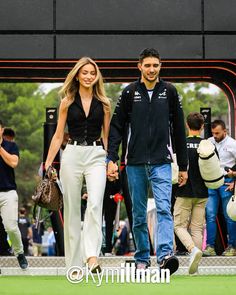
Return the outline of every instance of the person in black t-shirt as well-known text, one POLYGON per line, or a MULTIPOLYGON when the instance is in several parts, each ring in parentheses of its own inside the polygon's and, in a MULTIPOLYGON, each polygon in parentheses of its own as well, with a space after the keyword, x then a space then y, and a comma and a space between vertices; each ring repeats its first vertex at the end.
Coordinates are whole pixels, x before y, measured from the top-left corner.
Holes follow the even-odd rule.
POLYGON ((28 263, 24 255, 23 249, 23 245, 21 239, 21 235, 18 226, 17 222, 18 218, 18 196, 16 191, 16 187, 14 169, 18 165, 19 159, 19 151, 17 145, 13 142, 7 141, 3 139, 3 134, 4 130, 3 123, 0 119, 0 176, 0 212, 5 230, 8 234, 11 241, 14 253, 17 257, 19 264, 22 269, 26 269, 28 267, 28 263))
POLYGON ((199 113, 193 112, 188 115, 187 120, 188 135, 187 140, 187 147, 189 163, 187 183, 183 186, 178 188, 176 192, 176 196, 177 198, 174 207, 174 224, 175 232, 190 254, 189 274, 192 274, 196 272, 198 268, 198 264, 202 256, 202 246, 203 236, 202 236, 205 219, 205 208, 208 195, 208 191, 200 174, 198 163, 198 156, 197 149, 201 140, 200 134, 203 128, 204 122, 204 117, 199 113))
MULTIPOLYGON (((7 239, 7 234, 5 230, 3 225, 1 215, 0 218, 0 252, 0 256, 8 256, 12 255, 12 251, 7 239)), ((15 135, 15 133, 13 129, 11 128, 6 128, 5 126, 4 131, 2 136, 4 140, 10 141, 14 141, 15 135)))

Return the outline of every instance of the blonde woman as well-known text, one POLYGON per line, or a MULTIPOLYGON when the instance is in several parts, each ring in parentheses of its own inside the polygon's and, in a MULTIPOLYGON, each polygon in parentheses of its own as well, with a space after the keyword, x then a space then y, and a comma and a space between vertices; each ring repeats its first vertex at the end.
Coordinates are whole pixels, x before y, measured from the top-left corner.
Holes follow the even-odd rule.
POLYGON ((55 133, 52 139, 45 165, 46 171, 52 163, 62 143, 65 126, 67 123, 69 135, 69 140, 62 155, 61 162, 60 178, 62 183, 64 194, 64 231, 65 251, 66 267, 77 266, 81 266, 83 262, 87 262, 93 272, 101 271, 97 258, 99 254, 102 242, 102 210, 103 198, 106 180, 106 164, 105 162, 108 138, 110 117, 110 102, 105 94, 102 77, 99 69, 96 63, 91 59, 87 57, 83 57, 76 64, 67 77, 60 92, 65 96, 61 101, 59 109, 58 125, 55 133), (88 199, 83 228, 83 237, 81 237, 81 192, 83 177, 85 177, 88 194, 88 199))

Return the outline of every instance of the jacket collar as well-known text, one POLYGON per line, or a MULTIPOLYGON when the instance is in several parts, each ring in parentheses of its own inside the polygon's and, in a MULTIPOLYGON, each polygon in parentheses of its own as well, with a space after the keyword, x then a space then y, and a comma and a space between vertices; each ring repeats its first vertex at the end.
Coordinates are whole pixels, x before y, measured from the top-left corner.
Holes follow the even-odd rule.
MULTIPOLYGON (((139 89, 146 98, 146 99, 150 100, 149 97, 147 89, 144 83, 144 82, 141 81, 141 77, 140 79, 139 77, 138 82, 139 89)), ((153 97, 154 97, 164 85, 164 81, 162 79, 158 79, 160 80, 155 84, 155 86, 153 90, 153 97)))

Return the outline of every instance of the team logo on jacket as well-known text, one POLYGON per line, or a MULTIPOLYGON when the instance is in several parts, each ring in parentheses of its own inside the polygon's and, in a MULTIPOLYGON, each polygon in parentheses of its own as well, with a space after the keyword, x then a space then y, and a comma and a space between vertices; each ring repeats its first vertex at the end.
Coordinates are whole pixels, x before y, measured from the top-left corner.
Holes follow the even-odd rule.
POLYGON ((162 92, 158 94, 158 99, 167 99, 167 89, 165 88, 162 92))
POLYGON ((140 102, 141 100, 141 96, 139 92, 137 91, 135 91, 134 97, 133 101, 136 102, 140 102))

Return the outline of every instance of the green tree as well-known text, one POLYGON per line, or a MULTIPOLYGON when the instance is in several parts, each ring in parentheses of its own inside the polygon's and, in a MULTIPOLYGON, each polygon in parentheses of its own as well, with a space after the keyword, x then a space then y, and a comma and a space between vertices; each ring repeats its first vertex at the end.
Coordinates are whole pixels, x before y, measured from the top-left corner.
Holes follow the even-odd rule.
POLYGON ((106 95, 110 98, 111 102, 111 105, 112 111, 114 110, 116 103, 124 87, 124 84, 118 84, 110 83, 106 83, 105 86, 106 95))
POLYGON ((0 117, 3 121, 5 125, 14 129, 16 133, 16 141, 20 150, 20 163, 16 170, 16 178, 18 189, 18 191, 21 203, 27 203, 31 197, 35 183, 35 177, 41 161, 43 137, 42 126, 44 115, 44 104, 43 95, 39 90, 39 84, 35 83, 0 83, 0 117))
POLYGON ((47 107, 56 107, 58 108, 60 103, 61 97, 59 94, 60 87, 56 87, 58 88, 55 88, 51 90, 46 94, 45 93, 44 102, 44 106, 47 107))
POLYGON ((209 89, 210 84, 206 83, 176 83, 175 85, 177 88, 180 95, 182 99, 182 103, 185 116, 186 116, 191 112, 195 111, 199 112, 201 107, 211 107, 212 119, 218 118, 226 120, 228 119, 228 105, 227 100, 223 92, 219 90, 219 92, 215 93, 211 93, 209 89))

